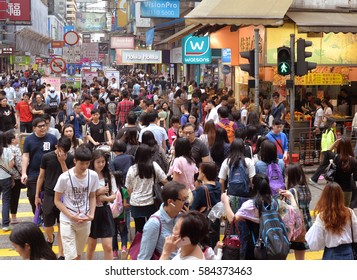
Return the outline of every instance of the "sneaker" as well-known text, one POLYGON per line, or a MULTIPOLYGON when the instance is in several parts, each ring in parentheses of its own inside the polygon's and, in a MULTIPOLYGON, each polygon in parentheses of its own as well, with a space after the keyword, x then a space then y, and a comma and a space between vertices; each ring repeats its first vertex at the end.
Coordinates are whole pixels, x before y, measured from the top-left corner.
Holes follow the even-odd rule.
POLYGON ((9 226, 5 226, 1 228, 3 229, 2 230, 6 232, 11 231, 11 227, 9 226))
POLYGON ((312 186, 317 186, 318 185, 317 182, 313 181, 310 177, 309 180, 308 180, 310 184, 314 185, 312 186))
POLYGON ((324 180, 325 179, 323 175, 320 175, 318 179, 319 180, 324 180))
POLYGON ((126 246, 124 246, 122 247, 121 256, 121 260, 126 260, 127 259, 127 255, 126 246))
POLYGON ((113 260, 114 260, 118 259, 119 255, 118 257, 118 251, 114 250, 116 251, 113 251, 113 260))
POLYGON ((18 224, 19 222, 16 218, 14 219, 12 219, 10 223, 11 224, 18 224))
POLYGON ((60 256, 56 259, 59 260, 65 260, 65 257, 64 256, 60 256))

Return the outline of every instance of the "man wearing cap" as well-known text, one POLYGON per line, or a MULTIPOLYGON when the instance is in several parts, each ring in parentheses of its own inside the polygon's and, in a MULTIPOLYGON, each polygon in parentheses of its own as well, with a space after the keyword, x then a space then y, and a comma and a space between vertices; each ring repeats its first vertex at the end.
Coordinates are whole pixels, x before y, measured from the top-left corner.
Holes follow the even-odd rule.
POLYGON ((45 100, 46 105, 51 109, 50 112, 50 113, 55 119, 58 112, 58 107, 60 103, 60 99, 56 92, 54 87, 50 87, 49 92, 45 100))

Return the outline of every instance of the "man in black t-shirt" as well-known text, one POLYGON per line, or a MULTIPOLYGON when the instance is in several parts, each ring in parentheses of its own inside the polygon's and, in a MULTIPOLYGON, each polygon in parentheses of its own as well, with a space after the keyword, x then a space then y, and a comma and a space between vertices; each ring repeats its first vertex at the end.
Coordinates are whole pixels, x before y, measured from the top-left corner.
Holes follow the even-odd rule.
POLYGON ((87 138, 89 147, 92 149, 96 146, 98 146, 104 143, 108 145, 112 145, 112 141, 110 132, 108 127, 105 121, 101 120, 99 120, 100 115, 98 110, 94 108, 91 112, 92 119, 90 123, 87 124, 87 138))
POLYGON ((54 204, 54 188, 60 175, 74 166, 73 156, 67 152, 71 147, 71 140, 66 137, 60 138, 56 147, 56 150, 43 155, 41 162, 40 172, 37 180, 35 202, 37 208, 41 203, 42 205, 44 225, 44 229, 48 244, 49 244, 51 248, 54 241, 54 226, 57 221, 58 227, 58 233, 57 238, 59 250, 59 258, 62 259, 64 254, 60 235, 59 220, 60 212, 54 204), (41 202, 40 194, 43 190, 43 198, 41 202))

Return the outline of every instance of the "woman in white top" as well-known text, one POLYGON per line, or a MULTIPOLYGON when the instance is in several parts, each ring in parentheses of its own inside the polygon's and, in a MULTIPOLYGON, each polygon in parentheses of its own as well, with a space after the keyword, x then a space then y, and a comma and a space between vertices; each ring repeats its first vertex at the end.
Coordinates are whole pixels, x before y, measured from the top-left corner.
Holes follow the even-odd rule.
POLYGON ((151 148, 147 145, 143 144, 138 147, 135 156, 135 164, 129 168, 126 178, 126 185, 130 198, 131 209, 135 224, 135 232, 142 232, 146 220, 158 210, 154 207, 153 193, 154 179, 156 183, 166 184, 167 182, 166 175, 157 163, 152 160, 151 148))
POLYGON ((329 182, 324 188, 315 208, 315 213, 318 213, 315 222, 306 234, 305 238, 311 250, 324 250, 322 260, 353 260, 353 258, 351 242, 357 242, 357 218, 354 212, 344 205, 344 194, 339 184, 334 182, 329 182), (353 240, 352 237, 352 228, 353 230, 353 240))
POLYGON ((204 239, 209 232, 208 227, 208 221, 203 214, 197 211, 191 211, 184 214, 180 217, 176 223, 171 236, 166 237, 163 250, 161 255, 160 260, 169 260, 171 253, 177 251, 176 256, 171 260, 203 260, 205 259, 200 245, 200 241, 204 239))
POLYGON ((327 99, 323 99, 325 100, 322 100, 323 114, 323 123, 325 123, 328 118, 332 117, 333 112, 331 108, 331 105, 327 99))

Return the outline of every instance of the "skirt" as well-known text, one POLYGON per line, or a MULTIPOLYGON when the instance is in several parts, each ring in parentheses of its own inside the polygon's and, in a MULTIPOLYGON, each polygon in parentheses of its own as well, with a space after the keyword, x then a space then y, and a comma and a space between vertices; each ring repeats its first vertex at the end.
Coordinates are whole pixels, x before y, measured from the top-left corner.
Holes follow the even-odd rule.
POLYGON ((101 207, 96 207, 96 208, 93 221, 91 223, 90 235, 88 236, 94 239, 100 238, 104 238, 113 237, 115 233, 115 225, 111 210, 109 205, 105 205, 101 207))

